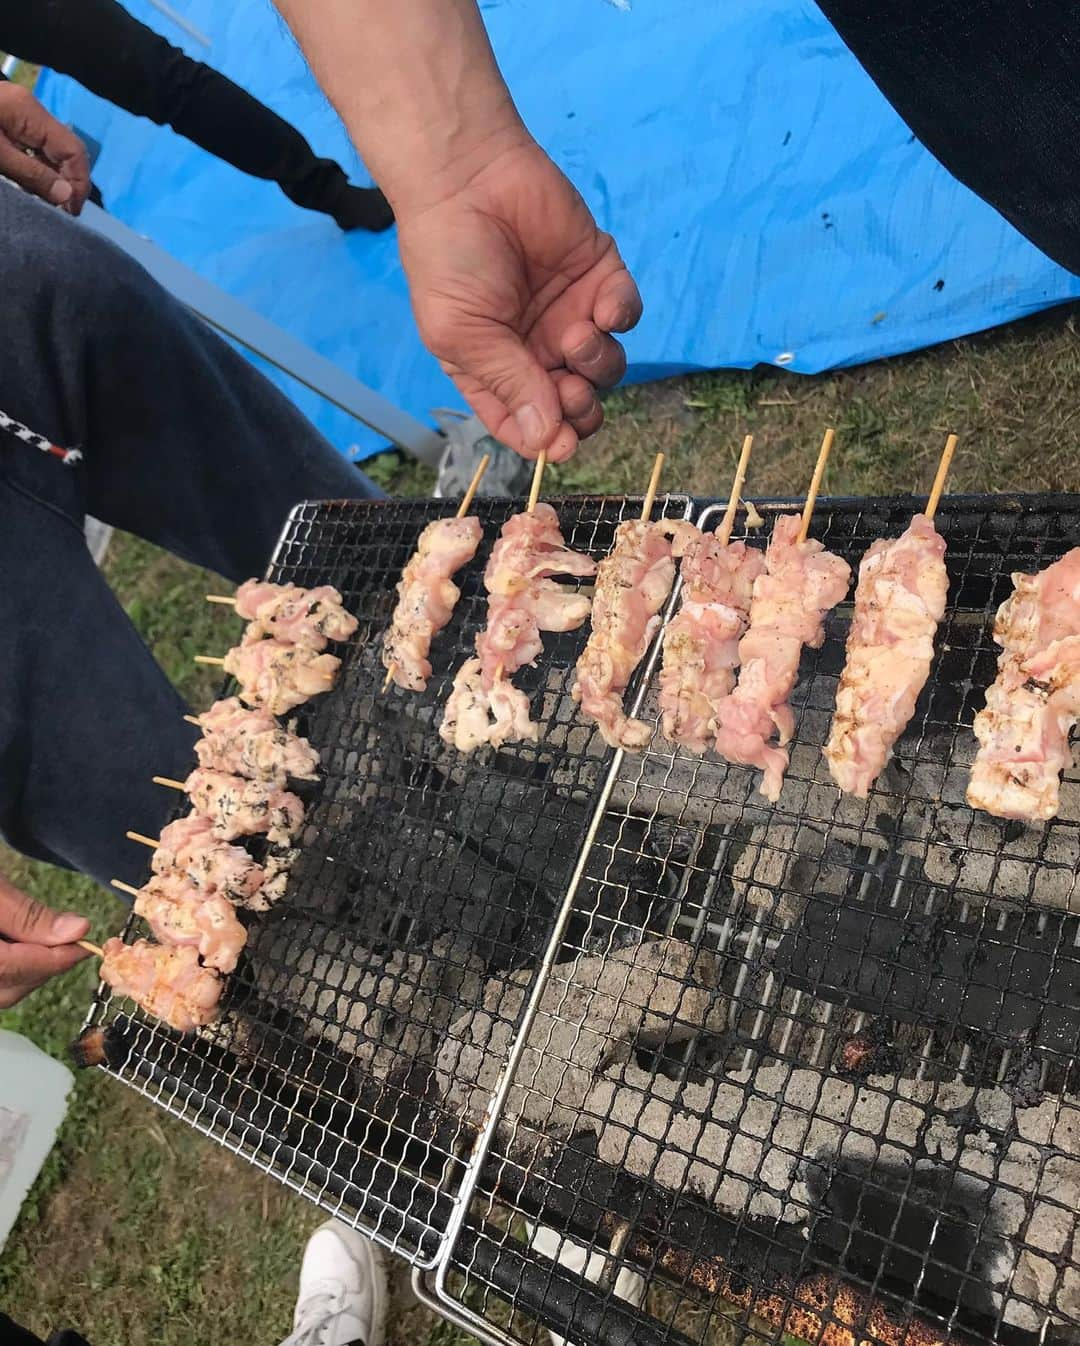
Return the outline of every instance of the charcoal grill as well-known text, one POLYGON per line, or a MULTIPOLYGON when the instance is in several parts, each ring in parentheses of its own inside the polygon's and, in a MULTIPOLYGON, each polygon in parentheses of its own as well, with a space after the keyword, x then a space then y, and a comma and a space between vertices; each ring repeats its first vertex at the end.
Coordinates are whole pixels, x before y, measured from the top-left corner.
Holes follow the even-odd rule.
MULTIPOLYGON (((288 521, 270 573, 274 580, 336 584, 361 622, 336 691, 306 708, 300 728, 321 748, 325 767, 283 903, 257 919, 218 1026, 184 1040, 99 990, 88 1022, 105 1027, 110 1072, 410 1261, 420 1295, 489 1343, 546 1342, 548 1328, 579 1344, 727 1342, 792 1335, 833 1345, 1080 1340, 1080 880, 1080 775, 1067 772, 1058 819, 1034 829, 973 814, 962 798, 974 746, 970 723, 996 667, 991 621, 1016 569, 1037 570, 1080 542, 1080 497, 946 498, 938 512, 952 586, 931 680, 891 763, 866 802, 839 797, 820 762, 851 609, 831 614, 824 648, 804 657, 791 768, 779 805, 764 804, 749 770, 673 750, 659 736, 642 756, 612 753, 575 712, 567 676, 587 633, 550 637, 541 667, 525 674, 543 740, 461 758, 437 739, 439 709, 485 615, 479 562, 466 571, 458 614, 432 650, 437 675, 423 697, 381 692, 380 640, 394 603, 393 585, 424 523, 446 511, 440 502, 303 504, 288 521)), ((906 525, 913 501, 819 501, 813 532, 849 560, 906 525)), ((637 499, 555 501, 571 544, 601 557, 637 499)), ((671 496, 656 510, 715 526, 717 507, 671 496)), ((655 717, 656 644, 629 698, 655 717)), ((481 502, 487 549, 514 504, 481 502)), ((765 538, 784 502, 762 505, 765 538)))

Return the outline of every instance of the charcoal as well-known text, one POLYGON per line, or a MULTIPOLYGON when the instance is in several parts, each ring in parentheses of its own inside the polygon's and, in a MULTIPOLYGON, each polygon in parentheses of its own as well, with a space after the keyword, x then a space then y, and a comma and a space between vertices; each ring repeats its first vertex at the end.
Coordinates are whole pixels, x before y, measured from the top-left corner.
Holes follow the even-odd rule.
MULTIPOLYGON (((689 1040, 724 1020, 724 1008, 717 997, 718 969, 715 957, 677 939, 663 939, 618 949, 605 956, 590 955, 553 967, 503 1114, 503 1126, 513 1128, 518 1122, 549 1137, 569 1134, 596 1079, 611 1061, 627 1059, 635 1046, 657 1048, 689 1040)), ((508 979, 489 979, 484 988, 481 1007, 455 1018, 438 1059, 437 1076, 447 1106, 475 1124, 481 1122, 503 1066, 529 991, 529 975, 522 973, 508 979)))
POLYGON ((1077 1320, 1080 1307, 1080 1097, 1049 1097, 1037 1107, 1017 1110, 1005 1090, 874 1075, 859 1085, 810 1069, 771 1064, 705 1084, 681 1084, 626 1063, 608 1068, 585 1102, 578 1129, 595 1133, 599 1158, 668 1189, 691 1193, 731 1215, 802 1226, 807 1234, 864 1266, 905 1279, 925 1261, 934 1291, 979 1313, 999 1313, 1011 1325, 1031 1332, 1077 1320), (866 1215, 851 1223, 859 1192, 866 1215), (927 1235, 937 1231, 927 1258, 927 1235))

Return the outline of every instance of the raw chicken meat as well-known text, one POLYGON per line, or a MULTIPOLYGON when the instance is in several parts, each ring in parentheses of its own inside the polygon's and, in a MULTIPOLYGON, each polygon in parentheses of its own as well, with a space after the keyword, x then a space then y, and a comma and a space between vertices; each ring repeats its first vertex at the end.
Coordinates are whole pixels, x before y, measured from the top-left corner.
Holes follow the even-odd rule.
POLYGON ((651 736, 651 725, 626 717, 621 700, 632 674, 645 654, 661 620, 659 614, 670 593, 675 578, 675 556, 679 556, 702 535, 688 522, 630 520, 618 525, 614 548, 599 565, 593 607, 592 632, 578 663, 571 693, 585 714, 594 720, 608 745, 637 750, 645 746, 651 736))
POLYGON ((223 984, 220 974, 199 964, 197 949, 190 947, 175 948, 151 943, 141 939, 127 945, 115 936, 104 943, 101 978, 116 994, 130 998, 147 1011, 183 1034, 211 1022, 216 1015, 223 984))
POLYGON ((800 514, 778 516, 766 554, 766 572, 754 582, 748 630, 739 643, 740 674, 736 688, 717 708, 717 751, 730 761, 761 768, 765 774, 759 790, 770 801, 778 800, 789 758, 785 747, 794 732, 794 717, 788 702, 797 681, 802 647, 819 648, 824 640, 824 616, 845 596, 850 580, 850 568, 843 559, 828 552, 818 540, 798 541, 802 519, 800 514), (772 744, 774 733, 779 736, 779 746, 772 744))
POLYGON ((840 679, 830 737, 824 749, 831 776, 842 791, 864 799, 890 757, 893 746, 913 715, 916 701, 930 673, 936 632, 944 613, 948 587, 944 540, 926 516, 918 513, 904 533, 895 539, 880 539, 871 544, 860 564, 852 621, 847 641, 845 666, 840 679))
POLYGON ((1076 548, 1036 575, 1013 574, 1014 592, 998 609, 993 638, 1002 647, 996 680, 986 692, 986 706, 975 716, 974 729, 980 745, 971 772, 967 793, 968 804, 1000 817, 1033 821, 1047 820, 1057 815, 1060 798, 1060 774, 1073 760, 1068 738, 1080 714, 1080 548, 1076 548))
POLYGON ((222 894, 196 889, 179 874, 155 876, 139 891, 134 903, 134 912, 146 920, 158 941, 164 945, 195 948, 205 965, 222 973, 229 973, 235 969, 239 955, 246 942, 247 934, 232 905, 222 894))
POLYGON ((213 770, 198 768, 189 775, 184 785, 195 810, 211 820, 214 834, 217 838, 227 841, 246 835, 266 834, 271 842, 285 844, 294 836, 303 822, 304 808, 300 799, 293 794, 275 789, 264 784, 213 770))
POLYGON ((664 737, 701 754, 714 740, 717 708, 735 685, 735 671, 738 665, 738 643, 747 626, 753 583, 764 570, 764 554, 742 542, 724 545, 717 534, 704 534, 687 545, 680 567, 683 584, 681 608, 664 633, 659 699, 664 737))
POLYGON ((180 874, 201 891, 221 893, 232 902, 244 906, 251 906, 264 881, 264 870, 243 847, 231 845, 215 836, 213 820, 199 813, 192 813, 167 825, 162 831, 151 861, 153 871, 160 875, 180 874))
POLYGON ((293 585, 283 585, 252 579, 240 585, 236 593, 236 612, 250 623, 244 637, 245 644, 269 636, 316 651, 324 650, 329 640, 344 641, 354 634, 358 625, 357 619, 344 609, 341 594, 333 586, 325 585, 309 590, 293 585))
POLYGON ((223 668, 240 682, 240 698, 249 705, 261 708, 275 715, 284 714, 314 696, 327 692, 333 687, 341 662, 337 657, 273 639, 266 639, 234 647, 225 656, 223 668))
POLYGON ((450 577, 475 556, 482 537, 482 530, 478 517, 439 519, 427 525, 421 534, 416 551, 407 564, 397 585, 398 600, 382 652, 382 665, 392 672, 392 680, 405 690, 424 691, 433 670, 428 657, 433 637, 447 625, 461 593, 450 577))
POLYGON ((217 702, 206 712, 197 718, 205 735, 194 747, 201 766, 284 786, 289 778, 311 780, 318 779, 319 755, 307 740, 286 729, 267 711, 244 708, 235 696, 217 702))

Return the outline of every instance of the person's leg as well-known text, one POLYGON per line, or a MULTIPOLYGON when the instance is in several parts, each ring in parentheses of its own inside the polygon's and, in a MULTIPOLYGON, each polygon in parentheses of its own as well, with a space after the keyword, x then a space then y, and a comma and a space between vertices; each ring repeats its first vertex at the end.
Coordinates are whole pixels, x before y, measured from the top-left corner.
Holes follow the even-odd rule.
POLYGON ((299 1290, 294 1316, 294 1331, 280 1346, 383 1346, 388 1298, 387 1277, 381 1254, 370 1240, 337 1220, 330 1220, 317 1229, 307 1244, 301 1268, 299 1290))
POLYGON ((101 97, 129 111, 165 125, 222 160, 255 177, 276 182, 295 204, 331 215, 342 228, 386 229, 394 221, 389 205, 377 189, 351 186, 342 168, 332 160, 316 157, 304 137, 291 125, 219 72, 190 58, 128 13, 116 0, 35 0, 33 4, 4 6, 0 22, 0 45, 25 59, 68 75, 101 97))
POLYGON ((182 778, 192 764, 193 730, 181 719, 184 707, 94 567, 81 532, 86 512, 237 580, 263 572, 289 510, 300 498, 371 497, 377 489, 329 446, 274 387, 122 253, 61 213, 0 183, 0 287, 11 315, 0 365, 0 410, 58 446, 81 449, 82 460, 71 466, 8 429, 0 431, 0 764, 0 834, 19 850, 89 873, 104 883, 114 876, 136 884, 145 878, 145 852, 123 838, 127 828, 154 835, 178 797, 150 782, 153 773, 182 778))
MULTIPOLYGON (((81 510, 236 580, 263 573, 290 508, 302 499, 371 498, 382 494, 372 482, 336 452, 286 398, 246 360, 167 293, 132 258, 61 213, 0 182, 0 285, 8 311, 20 318, 7 326, 4 358, 0 362, 0 409, 61 447, 78 447, 83 459, 72 471, 81 510)), ((9 464, 23 488, 49 502, 57 485, 54 462, 45 454, 25 452, 9 464)))
POLYGON ((71 1330, 64 1330, 53 1334, 45 1344, 41 1339, 15 1322, 5 1314, 0 1313, 0 1342, 5 1346, 89 1346, 83 1337, 71 1330))

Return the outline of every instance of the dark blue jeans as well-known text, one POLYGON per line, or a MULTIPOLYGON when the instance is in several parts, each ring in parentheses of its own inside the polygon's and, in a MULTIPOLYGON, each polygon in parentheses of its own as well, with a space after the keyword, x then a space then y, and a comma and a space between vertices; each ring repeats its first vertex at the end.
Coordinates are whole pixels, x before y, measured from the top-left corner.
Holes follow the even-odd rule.
POLYGON ((68 217, 0 181, 0 410, 62 448, 80 448, 83 459, 72 466, 0 429, 0 836, 25 854, 84 872, 105 883, 114 876, 135 883, 145 880, 146 855, 123 835, 130 828, 156 835, 176 800, 150 781, 153 773, 182 778, 191 768, 194 730, 183 721, 184 706, 94 565, 82 536, 86 513, 235 580, 263 573, 290 507, 302 499, 377 497, 379 489, 334 450, 267 380, 121 252, 68 217))

